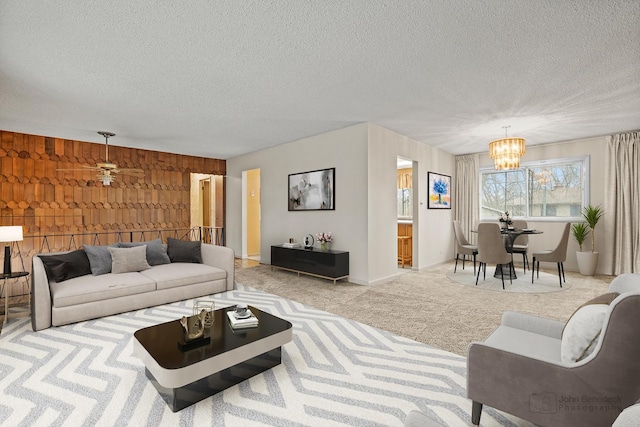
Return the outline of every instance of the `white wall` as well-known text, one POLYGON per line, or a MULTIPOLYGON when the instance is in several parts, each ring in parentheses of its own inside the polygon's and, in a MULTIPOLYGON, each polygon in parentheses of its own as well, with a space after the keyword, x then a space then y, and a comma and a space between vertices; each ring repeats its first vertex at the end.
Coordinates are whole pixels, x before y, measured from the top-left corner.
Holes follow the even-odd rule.
MULTIPOLYGON (((598 137, 561 143, 526 147, 527 151, 521 162, 590 155, 590 188, 589 203, 593 205, 602 205, 605 209, 605 216, 596 229, 596 251, 600 252, 597 273, 602 274, 612 274, 611 263, 611 254, 604 251, 608 235, 605 231, 609 221, 604 203, 604 178, 606 145, 606 137, 598 137)), ((557 244, 565 221, 546 221, 542 222, 530 222, 529 227, 541 230, 544 234, 529 237, 529 252, 544 249, 553 249, 557 244)), ((566 271, 578 271, 575 251, 579 249, 574 239, 570 236, 567 254, 567 259, 564 265, 566 271)), ((493 162, 485 152, 480 157, 480 167, 493 166, 493 162)), ((546 267, 555 268, 554 264, 547 264, 546 267)), ((588 237, 587 242, 590 248, 590 241, 588 237)))
POLYGON ((350 251, 350 281, 356 283, 368 283, 367 254, 367 123, 342 129, 240 156, 227 160, 227 245, 235 250, 237 255, 242 253, 242 171, 261 168, 261 263, 270 264, 270 246, 285 243, 291 237, 301 243, 305 235, 331 231, 334 237, 332 249, 350 251), (336 167, 336 188, 335 211, 288 211, 288 174, 336 167))
POLYGON ((414 220, 414 268, 424 268, 450 260, 453 251, 452 210, 427 210, 427 170, 453 176, 455 161, 453 156, 376 125, 364 123, 343 129, 285 144, 227 160, 227 245, 240 254, 242 245, 242 170, 261 168, 262 219, 261 262, 270 264, 270 246, 286 242, 290 236, 300 243, 305 235, 330 230, 334 236, 333 249, 350 251, 350 283, 370 284, 389 279, 398 274, 397 261, 397 155, 417 161, 414 195, 417 205, 417 214, 414 220), (287 206, 287 175, 330 167, 336 167, 336 210, 332 211, 289 212, 287 206))
POLYGON ((415 161, 413 170, 414 182, 413 190, 414 201, 417 205, 413 221, 413 252, 414 268, 422 269, 448 261, 453 251, 452 210, 441 210, 427 209, 428 175, 429 171, 452 176, 452 187, 455 167, 455 158, 451 155, 390 130, 374 124, 369 124, 369 202, 369 272, 373 282, 383 280, 397 274, 397 156, 415 161))

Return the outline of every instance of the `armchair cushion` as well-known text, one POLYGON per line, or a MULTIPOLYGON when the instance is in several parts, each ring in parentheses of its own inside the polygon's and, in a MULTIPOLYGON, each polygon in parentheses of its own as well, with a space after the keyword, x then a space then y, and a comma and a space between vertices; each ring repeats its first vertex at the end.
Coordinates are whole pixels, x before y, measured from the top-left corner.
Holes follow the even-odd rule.
POLYGON ((560 359, 560 341, 559 339, 503 325, 494 331, 482 344, 490 347, 508 352, 538 359, 557 363, 560 359))

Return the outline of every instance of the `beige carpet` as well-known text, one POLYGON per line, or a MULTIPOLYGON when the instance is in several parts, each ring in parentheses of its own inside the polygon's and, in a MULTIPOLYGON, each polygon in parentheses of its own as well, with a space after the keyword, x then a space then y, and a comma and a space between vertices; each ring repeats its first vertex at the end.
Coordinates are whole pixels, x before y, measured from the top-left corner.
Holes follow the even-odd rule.
POLYGON ((552 274, 541 271, 536 277, 533 284, 531 280, 531 271, 523 272, 522 267, 517 268, 516 278, 509 279, 508 270, 504 279, 504 290, 501 279, 494 277, 495 267, 487 267, 486 276, 481 272, 476 286, 476 277, 473 273, 473 268, 467 267, 465 270, 459 269, 454 273, 453 270, 447 271, 446 278, 462 285, 500 292, 533 293, 560 292, 567 290, 571 287, 571 281, 566 281, 561 288, 557 271, 552 274))
MULTIPOLYGON (((502 313, 509 310, 530 313, 566 321, 576 308, 584 302, 605 292, 613 276, 582 276, 578 273, 566 272, 566 280, 570 287, 563 292, 533 293, 499 292, 461 285, 447 278, 447 273, 453 271, 453 263, 448 263, 422 271, 402 270, 403 274, 391 281, 373 286, 357 285, 342 281, 335 285, 330 281, 306 276, 281 270, 271 270, 270 266, 264 265, 236 270, 236 281, 243 284, 406 337, 464 356, 469 342, 481 341, 499 325, 502 313)), ((547 270, 550 275, 555 271, 547 270)))

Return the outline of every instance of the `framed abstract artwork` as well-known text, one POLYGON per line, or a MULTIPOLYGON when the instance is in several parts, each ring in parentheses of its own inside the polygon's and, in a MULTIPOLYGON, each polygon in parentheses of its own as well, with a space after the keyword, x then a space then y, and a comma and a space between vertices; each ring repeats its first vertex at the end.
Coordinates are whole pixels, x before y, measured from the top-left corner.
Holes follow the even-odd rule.
POLYGON ((288 211, 294 211, 323 210, 335 210, 335 168, 324 169, 293 174, 288 175, 288 211))
POLYGON ((451 177, 449 176, 432 172, 428 172, 428 203, 427 207, 430 209, 451 209, 451 177))

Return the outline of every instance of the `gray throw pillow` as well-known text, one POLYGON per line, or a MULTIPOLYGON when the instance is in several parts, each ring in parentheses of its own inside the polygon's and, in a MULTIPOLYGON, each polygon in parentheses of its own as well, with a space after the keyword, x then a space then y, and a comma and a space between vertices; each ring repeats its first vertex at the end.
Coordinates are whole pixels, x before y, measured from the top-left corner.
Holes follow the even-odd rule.
POLYGON ((112 266, 112 260, 109 251, 109 247, 117 247, 117 244, 112 244, 105 246, 100 246, 82 245, 85 251, 89 260, 91 268, 91 273, 94 275, 100 275, 110 273, 112 266))
POLYGON ((202 263, 201 248, 201 241, 184 241, 172 238, 167 238, 167 253, 172 263, 176 262, 191 263, 202 263))
POLYGON ((148 264, 152 266, 157 265, 165 264, 169 264, 171 261, 164 246, 163 245, 160 239, 155 239, 150 241, 144 242, 120 242, 117 247, 124 248, 130 248, 138 246, 146 245, 146 256, 148 264))
POLYGON ((108 249, 112 258, 112 273, 116 274, 130 272, 137 272, 152 268, 147 262, 146 253, 146 245, 140 246, 129 248, 115 248, 111 247, 108 249))

